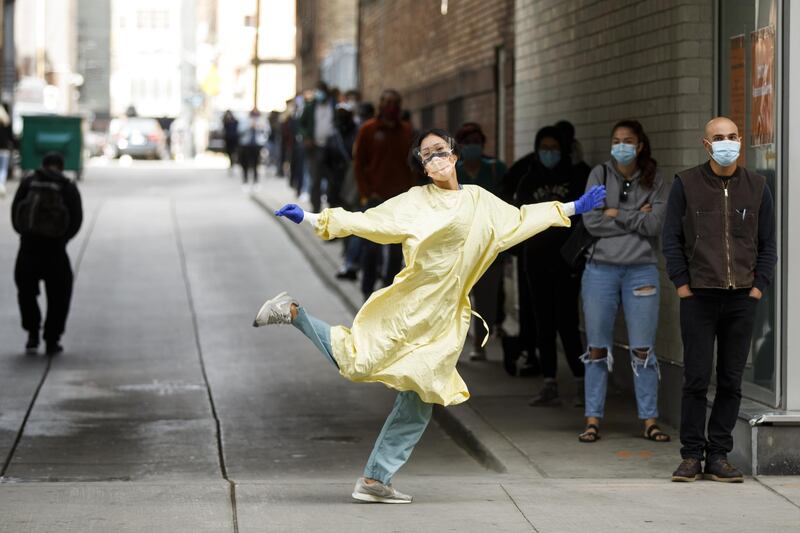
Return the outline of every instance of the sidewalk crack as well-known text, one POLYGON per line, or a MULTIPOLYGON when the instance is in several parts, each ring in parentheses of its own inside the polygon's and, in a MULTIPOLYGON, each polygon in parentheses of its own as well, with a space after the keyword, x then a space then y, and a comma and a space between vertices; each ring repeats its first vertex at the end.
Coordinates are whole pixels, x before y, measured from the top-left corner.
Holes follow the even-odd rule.
POLYGON ((198 320, 191 285, 189 280, 186 256, 177 215, 175 199, 171 197, 170 202, 171 215, 181 267, 181 272, 184 283, 192 324, 197 355, 202 376, 206 390, 211 412, 215 426, 215 435, 220 471, 223 478, 229 485, 229 494, 231 506, 233 529, 234 533, 238 533, 238 514, 236 500, 236 482, 229 477, 225 460, 223 444, 221 423, 219 418, 213 393, 207 373, 200 337, 198 320))
POLYGON ((766 484, 760 480, 758 476, 753 476, 754 480, 769 491, 773 493, 783 499, 787 501, 791 505, 800 509, 800 504, 796 503, 789 498, 772 487, 766 484))
POLYGON ((535 526, 528 518, 525 514, 521 509, 514 498, 510 494, 503 484, 501 482, 500 486, 501 488, 509 499, 514 505, 518 511, 530 526, 534 532, 539 533, 539 530, 535 526))

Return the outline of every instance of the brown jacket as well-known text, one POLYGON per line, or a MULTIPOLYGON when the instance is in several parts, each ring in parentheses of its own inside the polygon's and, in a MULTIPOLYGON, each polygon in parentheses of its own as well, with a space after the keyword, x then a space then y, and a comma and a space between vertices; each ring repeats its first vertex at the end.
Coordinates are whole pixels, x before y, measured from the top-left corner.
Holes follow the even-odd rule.
POLYGON ((684 253, 688 263, 690 286, 694 288, 748 288, 753 286, 759 252, 759 213, 766 185, 766 178, 740 167, 729 179, 723 179, 714 175, 707 163, 677 174, 685 191, 686 207, 683 221, 684 253))
POLYGON ((364 199, 377 195, 382 201, 391 198, 406 191, 416 184, 415 176, 407 164, 407 158, 412 142, 412 130, 410 124, 402 120, 394 127, 390 127, 378 118, 373 118, 364 123, 359 132, 354 145, 354 172, 360 195, 364 199))

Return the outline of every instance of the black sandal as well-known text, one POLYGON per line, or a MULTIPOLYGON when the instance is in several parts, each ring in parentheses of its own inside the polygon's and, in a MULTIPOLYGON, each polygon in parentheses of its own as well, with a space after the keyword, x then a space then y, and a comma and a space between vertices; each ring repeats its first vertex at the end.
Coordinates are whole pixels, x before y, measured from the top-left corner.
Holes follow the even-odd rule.
POLYGON ((656 442, 670 442, 671 438, 669 434, 664 433, 657 424, 651 424, 645 431, 644 438, 656 442))
POLYGON ((600 439, 599 431, 599 427, 594 424, 588 424, 585 429, 585 431, 578 436, 579 441, 583 443, 593 443, 600 439))

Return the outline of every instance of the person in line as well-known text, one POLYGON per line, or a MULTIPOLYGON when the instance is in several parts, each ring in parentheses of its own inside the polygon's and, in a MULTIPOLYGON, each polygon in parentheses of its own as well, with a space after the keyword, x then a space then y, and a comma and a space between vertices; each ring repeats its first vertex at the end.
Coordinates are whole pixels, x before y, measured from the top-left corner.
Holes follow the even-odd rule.
POLYGON ((226 154, 229 160, 229 173, 232 173, 236 162, 237 153, 239 148, 239 122, 235 117, 231 110, 226 110, 222 121, 226 154))
POLYGON ((0 198, 4 198, 7 195, 6 182, 11 172, 11 158, 14 147, 14 137, 12 127, 12 121, 9 112, 9 106, 4 102, 0 104, 0 198))
MULTIPOLYGON (((455 134, 455 139, 459 146, 460 158, 456 165, 457 176, 459 183, 477 185, 496 195, 499 194, 501 181, 507 170, 505 164, 497 159, 484 155, 486 137, 479 124, 471 121, 463 124, 455 134)), ((504 253, 491 265, 474 287, 471 295, 478 315, 483 318, 473 317, 473 344, 469 358, 474 361, 486 361, 486 353, 482 343, 482 319, 490 325, 490 334, 501 337, 504 333, 501 320, 504 316, 499 307, 502 300, 499 295, 503 289, 504 266, 506 258, 504 253)))
POLYGON ((643 421, 645 438, 658 442, 667 442, 671 438, 657 426, 658 410, 657 400, 660 372, 654 346, 655 342, 660 301, 657 244, 664 218, 668 191, 651 154, 650 142, 640 123, 634 120, 623 120, 613 127, 611 137, 611 159, 592 170, 587 185, 608 184, 607 208, 583 214, 585 228, 597 239, 587 252, 587 261, 582 280, 582 296, 588 348, 582 359, 586 365, 585 386, 585 404, 586 429, 579 437, 580 442, 592 443, 600 439, 599 426, 604 413, 608 376, 613 367, 613 335, 615 319, 621 302, 624 310, 639 420, 643 421))
POLYGON ((552 226, 569 226, 569 216, 603 205, 604 188, 596 187, 574 203, 545 202, 516 209, 479 186, 458 184, 456 169, 456 142, 446 131, 434 129, 423 132, 413 144, 408 163, 416 172, 427 175, 433 183, 414 188, 364 212, 351 213, 340 208, 328 209, 319 214, 304 212, 298 205, 288 204, 275 213, 299 224, 307 220, 323 240, 355 234, 376 242, 402 244, 407 265, 390 286, 373 293, 355 317, 352 328, 329 325, 307 313, 298 300, 284 293, 266 302, 259 311, 253 325, 291 324, 303 332, 339 371, 341 375, 355 382, 380 382, 400 392, 367 463, 363 477, 357 481, 352 496, 357 500, 385 503, 411 503, 412 497, 394 489, 390 482, 408 458, 430 420, 433 402, 444 406, 462 403, 470 397, 466 386, 455 368, 470 326, 469 292, 500 252, 552 226))
POLYGON ((25 349, 27 354, 32 355, 38 353, 42 318, 38 300, 40 281, 44 282, 47 299, 47 310, 43 334, 47 355, 57 355, 64 350, 59 340, 64 332, 72 294, 73 274, 66 248, 67 244, 79 231, 83 217, 80 193, 75 183, 63 175, 64 159, 60 153, 49 153, 42 159, 42 167, 26 178, 20 183, 12 204, 12 222, 14 230, 20 235, 20 245, 15 268, 15 279, 23 328, 29 334, 25 349))
MULTIPOLYGON (((361 268, 364 240, 354 235, 344 239, 344 262, 334 275, 338 279, 354 281, 358 279, 358 274, 361 268)), ((352 152, 355 142, 351 147, 351 162, 345 174, 341 192, 342 207, 348 210, 357 210, 361 208, 360 197, 355 177, 354 165, 352 163, 352 152)), ((360 95, 357 91, 349 91, 348 102, 357 101, 355 107, 351 102, 350 107, 354 114, 353 119, 356 129, 356 136, 365 122, 374 117, 374 106, 369 102, 361 102, 360 95), (356 97, 356 100, 351 100, 356 97)))
POLYGON ((733 449, 733 431, 740 408, 742 376, 750 350, 757 306, 772 281, 777 260, 776 227, 773 198, 765 177, 737 165, 742 143, 736 124, 726 117, 717 117, 706 123, 703 145, 709 156, 708 163, 677 173, 669 197, 663 233, 663 249, 668 273, 680 299, 680 322, 684 353, 684 373, 681 408, 680 436, 682 461, 671 477, 673 481, 692 481, 702 478, 725 482, 743 482, 742 472, 728 461, 727 456, 733 449), (707 393, 713 366, 715 342, 717 347, 716 362, 717 386, 713 405, 706 428, 707 393))
MULTIPOLYGON (((352 158, 353 148, 358 130, 353 114, 351 105, 347 103, 342 103, 336 105, 335 126, 334 133, 329 137, 326 149, 325 166, 330 169, 331 183, 328 199, 329 207, 337 207, 352 208, 341 194, 347 174, 352 173, 352 158)), ((360 251, 353 248, 359 244, 353 242, 354 237, 348 237, 343 240, 342 254, 344 258, 344 262, 335 274, 337 279, 356 280, 360 261, 360 251)))
MULTIPOLYGON (((557 352, 556 337, 560 336, 566 359, 576 383, 575 407, 584 406, 584 379, 585 369, 580 360, 582 352, 579 328, 579 316, 578 305, 580 286, 579 274, 572 271, 559 252, 570 235, 570 228, 558 228, 535 236, 524 243, 522 257, 524 270, 534 306, 538 348, 544 382, 542 388, 529 404, 533 406, 554 406, 561 405, 557 381, 557 352)), ((535 158, 529 171, 518 184, 514 204, 519 206, 547 201, 558 201, 564 203, 575 200, 585 191, 587 176, 572 165, 563 146, 560 132, 553 125, 538 130, 535 140, 535 158)))
MULTIPOLYGON (((400 120, 402 101, 400 94, 391 88, 382 92, 379 104, 378 116, 365 122, 359 131, 354 146, 354 173, 359 193, 361 206, 367 209, 374 207, 410 189, 417 182, 414 174, 406 164, 406 159, 413 140, 411 127, 409 123, 400 120)), ((390 285, 394 277, 402 268, 402 249, 397 243, 390 243, 386 246, 373 242, 363 242, 361 253, 362 266, 361 289, 363 295, 366 300, 375 288, 376 281, 381 277, 384 286, 390 285)))
POLYGON ((336 101, 326 83, 319 81, 313 93, 313 99, 305 104, 300 120, 300 129, 305 149, 305 155, 309 168, 311 178, 310 197, 313 211, 321 210, 323 189, 328 185, 329 171, 325 166, 325 146, 328 139, 334 130, 334 107, 336 101))
POLYGON ((242 168, 242 190, 246 192, 251 191, 254 187, 258 187, 258 168, 260 161, 260 155, 266 141, 266 136, 262 128, 259 123, 259 112, 254 110, 250 115, 250 120, 249 124, 245 130, 241 132, 239 146, 239 162, 242 168), (248 181, 251 174, 252 176, 251 181, 248 181))

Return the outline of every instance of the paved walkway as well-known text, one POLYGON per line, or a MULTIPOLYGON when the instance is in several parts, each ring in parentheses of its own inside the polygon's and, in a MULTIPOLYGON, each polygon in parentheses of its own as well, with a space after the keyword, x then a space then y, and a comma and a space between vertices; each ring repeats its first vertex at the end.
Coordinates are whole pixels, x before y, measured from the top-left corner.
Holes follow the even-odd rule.
MULTIPOLYGON (((393 393, 380 385, 358 385, 342 380, 293 328, 252 329, 252 315, 265 298, 283 289, 302 295, 308 306, 328 322, 352 321, 353 303, 337 289, 322 258, 335 256, 338 245, 320 243, 301 228, 275 219, 239 190, 238 181, 224 170, 189 164, 136 162, 132 167, 91 166, 82 185, 87 223, 69 248, 78 278, 62 357, 21 356, 24 334, 20 329, 12 280, 17 238, 6 223, 0 225, 0 324, 0 532, 37 531, 243 531, 670 531, 683 524, 704 531, 789 531, 800 522, 800 483, 797 479, 751 480, 740 486, 705 483, 682 485, 665 482, 664 469, 673 467, 675 446, 661 447, 638 438, 626 415, 609 424, 602 443, 587 449, 574 440, 581 412, 569 407, 553 410, 532 409, 525 404, 537 381, 506 378, 493 351, 489 363, 460 365, 475 398, 461 407, 441 411, 396 483, 417 498, 412 506, 354 505, 348 495, 393 399, 393 393), (453 441, 460 439, 479 462, 453 441)), ((261 189, 268 203, 292 197, 282 181, 272 178, 261 189)), ((10 200, 0 201, 0 219, 8 221, 10 200)), ((622 413, 633 406, 615 397, 622 413)))

